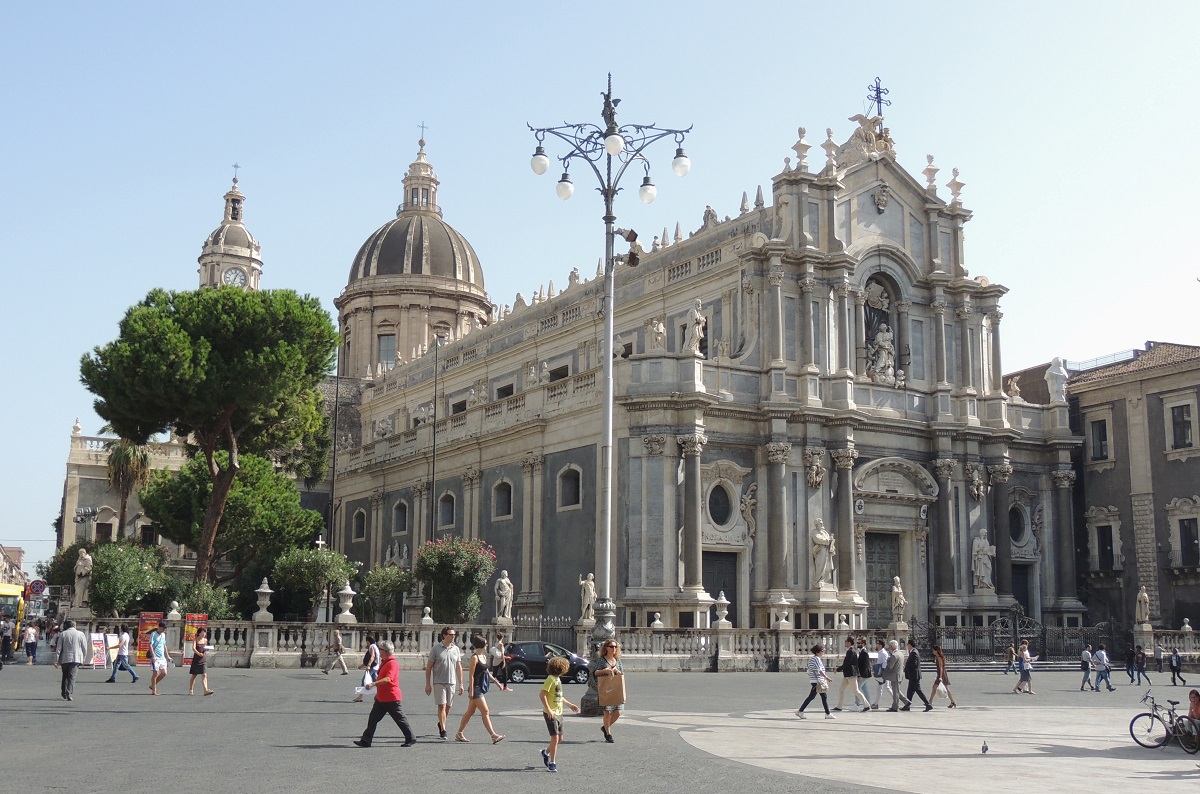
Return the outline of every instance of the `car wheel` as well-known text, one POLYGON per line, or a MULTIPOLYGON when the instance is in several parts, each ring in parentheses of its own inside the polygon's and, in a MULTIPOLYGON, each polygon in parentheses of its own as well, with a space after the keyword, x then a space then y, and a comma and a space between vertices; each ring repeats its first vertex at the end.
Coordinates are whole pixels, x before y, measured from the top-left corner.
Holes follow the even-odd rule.
POLYGON ((589 672, 587 668, 580 668, 574 673, 573 680, 578 684, 587 684, 589 679, 589 672))
POLYGON ((518 666, 510 666, 508 672, 508 678, 511 683, 519 684, 524 683, 527 679, 527 672, 524 667, 518 666))

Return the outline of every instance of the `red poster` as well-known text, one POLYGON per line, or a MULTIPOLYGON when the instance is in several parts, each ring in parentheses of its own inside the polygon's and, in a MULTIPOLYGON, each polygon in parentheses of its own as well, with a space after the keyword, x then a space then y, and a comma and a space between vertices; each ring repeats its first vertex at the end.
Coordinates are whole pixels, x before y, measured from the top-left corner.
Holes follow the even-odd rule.
POLYGON ((135 664, 139 666, 150 666, 149 651, 149 636, 150 630, 163 620, 164 615, 160 612, 140 612, 138 622, 138 632, 135 664))
POLYGON ((90 639, 92 651, 92 656, 90 664, 94 668, 103 668, 107 666, 107 651, 105 637, 103 633, 90 633, 90 639))
POLYGON ((207 627, 207 614, 202 613, 198 614, 190 613, 185 615, 185 622, 183 644, 183 666, 189 666, 192 662, 194 653, 195 639, 198 629, 207 627))

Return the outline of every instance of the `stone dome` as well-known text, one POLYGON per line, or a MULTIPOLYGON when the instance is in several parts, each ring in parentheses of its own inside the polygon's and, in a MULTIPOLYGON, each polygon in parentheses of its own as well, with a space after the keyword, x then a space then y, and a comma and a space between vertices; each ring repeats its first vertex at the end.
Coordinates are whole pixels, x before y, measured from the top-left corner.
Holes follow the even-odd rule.
POLYGON ((353 260, 347 287, 360 280, 381 276, 431 276, 463 282, 478 288, 482 292, 484 285, 483 273, 476 253, 464 237, 442 219, 437 200, 439 181, 426 157, 422 138, 416 158, 410 165, 403 180, 405 202, 398 207, 396 218, 376 230, 364 243, 353 260))
POLYGON ((259 246, 247 229, 243 225, 227 224, 222 224, 209 235, 204 244, 204 248, 217 247, 236 247, 257 250, 259 246))
POLYGON ((355 256, 350 272, 348 286, 361 279, 378 276, 429 275, 466 282, 483 289, 484 281, 479 259, 469 242, 456 230, 440 218, 436 211, 418 206, 402 205, 395 219, 385 224, 368 237, 355 256))

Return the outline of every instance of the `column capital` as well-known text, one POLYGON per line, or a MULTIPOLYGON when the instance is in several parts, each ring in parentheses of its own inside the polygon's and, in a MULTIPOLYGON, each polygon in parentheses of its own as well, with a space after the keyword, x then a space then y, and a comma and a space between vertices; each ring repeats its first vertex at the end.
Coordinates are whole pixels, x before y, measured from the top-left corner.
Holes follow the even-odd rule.
POLYGON ((1053 471, 1049 474, 1055 487, 1059 489, 1067 489, 1072 488, 1076 480, 1076 475, 1074 471, 1070 470, 1063 470, 1059 471, 1053 471))
POLYGON ((905 301, 897 301, 895 305, 899 313, 906 313, 910 312, 913 304, 911 301, 903 300, 905 301))
POLYGON ((474 487, 480 478, 480 471, 477 467, 471 466, 464 471, 463 476, 464 482, 468 488, 474 487))
POLYGON ((961 321, 970 319, 974 312, 970 306, 963 306, 955 309, 955 317, 961 321))
POLYGON ((414 494, 419 498, 424 497, 429 490, 430 484, 427 480, 417 480, 413 485, 414 494))
POLYGON ((864 290, 853 290, 853 298, 856 306, 861 307, 865 306, 866 302, 866 296, 864 290))
POLYGON ((701 433, 694 433, 690 434, 682 435, 677 436, 677 442, 682 452, 685 457, 699 457, 708 440, 706 436, 701 433))
POLYGON ((792 445, 786 442, 773 442, 766 445, 768 461, 773 464, 786 464, 792 445))
POLYGON ((377 488, 372 493, 370 497, 370 502, 373 508, 377 509, 381 507, 384 501, 385 495, 382 488, 377 488))
POLYGON ((782 284, 784 277, 783 268, 772 266, 769 271, 767 277, 769 285, 774 288, 779 288, 782 284))
POLYGON ((848 284, 844 282, 833 285, 832 289, 837 295, 841 298, 845 298, 850 295, 853 291, 852 287, 848 284))
POLYGON ((847 470, 852 468, 855 460, 858 456, 857 450, 852 447, 837 449, 830 450, 830 454, 838 470, 847 470))
POLYGON ((666 441, 666 437, 662 435, 644 436, 643 443, 647 455, 653 456, 660 455, 665 447, 666 441))
POLYGON ((1013 466, 1009 463, 1005 462, 1000 464, 988 467, 991 485, 995 485, 1007 483, 1013 472, 1013 466))
POLYGON ((930 307, 934 313, 940 316, 945 314, 947 307, 947 303, 944 299, 939 297, 930 304, 930 307))
POLYGON ((542 455, 529 452, 521 461, 521 466, 526 474, 533 474, 540 473, 542 470, 544 459, 542 455))
POLYGON ((992 311, 987 313, 987 317, 989 318, 994 326, 998 326, 1000 322, 1004 315, 998 308, 992 311))
POLYGON ((806 294, 813 292, 816 286, 816 280, 811 277, 805 277, 800 280, 799 283, 802 292, 806 294))
POLYGON ((956 464, 955 459, 938 459, 933 463, 936 478, 944 480, 949 480, 953 475, 956 464))

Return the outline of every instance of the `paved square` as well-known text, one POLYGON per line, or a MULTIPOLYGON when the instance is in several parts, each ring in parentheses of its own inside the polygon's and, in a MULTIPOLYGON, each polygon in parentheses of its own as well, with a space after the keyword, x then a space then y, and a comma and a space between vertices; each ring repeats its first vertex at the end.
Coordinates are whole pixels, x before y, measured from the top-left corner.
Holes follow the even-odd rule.
MULTIPOLYGON (((535 683, 488 694, 497 729, 509 738, 493 747, 476 718, 467 730, 470 746, 437 740, 433 701, 423 694, 423 673, 403 670, 404 707, 420 743, 408 750, 391 720, 382 723, 373 749, 353 747, 364 726, 369 705, 350 703, 358 676, 324 675, 315 670, 213 670, 209 680, 217 695, 187 697, 187 672, 173 668, 157 699, 123 672, 116 684, 105 684, 107 671, 80 670, 74 703, 58 698, 58 672, 47 664, 29 668, 17 663, 0 670, 0 732, 9 771, 22 786, 99 791, 276 791, 485 790, 644 792, 844 792, 886 788, 895 791, 996 792, 1012 785, 1023 791, 1194 790, 1200 781, 1199 756, 1187 756, 1176 744, 1152 751, 1133 744, 1127 729, 1144 689, 1120 684, 1116 693, 1080 693, 1075 673, 1035 673, 1036 697, 1010 694, 1015 678, 997 673, 953 674, 958 709, 948 710, 940 699, 933 713, 844 712, 831 722, 821 719, 818 700, 803 723, 793 713, 808 688, 801 674, 636 674, 629 677, 630 709, 614 729, 616 744, 603 743, 598 720, 568 716, 557 777, 544 771, 538 752, 546 740, 535 683)), ((1155 676, 1158 697, 1186 700, 1186 688, 1163 686, 1168 677, 1155 676)), ((567 684, 565 697, 577 703, 585 687, 567 684)), ((465 704, 456 702, 450 728, 452 735, 465 704)))

